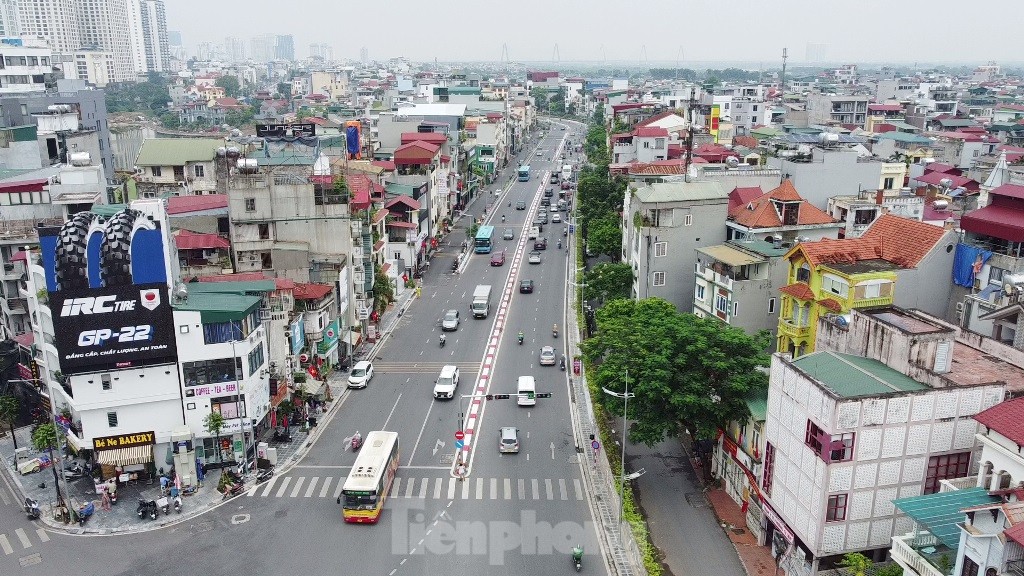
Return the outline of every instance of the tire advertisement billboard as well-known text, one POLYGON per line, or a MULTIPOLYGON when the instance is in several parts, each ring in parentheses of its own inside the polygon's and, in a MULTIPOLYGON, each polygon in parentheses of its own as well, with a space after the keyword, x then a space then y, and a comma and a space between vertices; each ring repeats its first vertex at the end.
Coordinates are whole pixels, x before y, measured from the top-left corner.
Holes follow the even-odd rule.
POLYGON ((171 303, 169 299, 166 264, 166 235, 159 225, 138 211, 127 208, 104 220, 89 212, 75 214, 61 227, 40 227, 39 232, 41 256, 61 371, 66 375, 113 370, 176 362, 176 347, 171 303))

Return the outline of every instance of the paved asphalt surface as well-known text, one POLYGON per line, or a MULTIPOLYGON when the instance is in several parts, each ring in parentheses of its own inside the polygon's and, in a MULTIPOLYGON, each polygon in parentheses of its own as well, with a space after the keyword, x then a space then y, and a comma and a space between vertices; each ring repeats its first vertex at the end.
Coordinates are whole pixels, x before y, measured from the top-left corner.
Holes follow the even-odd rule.
MULTIPOLYGON (((375 375, 366 389, 349 391, 316 444, 296 468, 190 522, 141 534, 79 537, 44 532, 22 514, 20 500, 8 486, 0 485, 0 574, 206 575, 210 574, 305 575, 332 574, 533 574, 571 572, 570 549, 579 542, 587 548, 583 573, 603 574, 596 535, 572 437, 566 372, 537 363, 540 347, 549 344, 564 352, 566 251, 555 247, 564 224, 545 226, 543 235, 550 240, 541 265, 521 263, 519 277, 507 282, 513 258, 525 258, 533 243, 516 252, 524 225, 531 221, 543 189, 551 186, 543 176, 562 162, 551 160, 563 138, 572 132, 555 129, 522 154, 535 176, 528 183, 513 182, 494 205, 497 249, 508 249, 505 266, 491 268, 488 255, 472 255, 460 275, 449 272, 461 239, 457 236, 435 256, 420 299, 414 301, 374 360, 375 375), (551 399, 538 399, 536 407, 519 407, 514 399, 485 401, 476 430, 470 477, 461 483, 451 476, 455 431, 467 401, 437 401, 432 398, 433 383, 442 365, 455 364, 461 369, 460 395, 473 390, 496 309, 507 283, 511 293, 507 327, 499 342, 489 393, 514 393, 517 375, 535 375, 539 392, 552 392, 551 399), (335 499, 356 455, 344 446, 351 433, 384 429, 400 433, 401 469, 379 525, 346 525, 335 499), (469 315, 470 295, 477 284, 493 285, 492 314, 482 321, 469 315), (520 429, 521 453, 509 455, 497 453, 498 429, 511 425, 520 429), (457 332, 449 332, 446 347, 439 349, 437 321, 447 309, 459 309, 463 319, 457 332), (519 278, 535 280, 534 294, 518 294, 519 278), (516 240, 503 242, 500 234, 507 226, 516 230, 516 240), (515 211, 515 200, 527 200, 529 210, 515 211), (527 341, 519 347, 515 333, 524 331, 527 341), (552 338, 551 324, 559 323, 559 338, 552 338)), ((481 213, 481 198, 472 209, 481 213)))

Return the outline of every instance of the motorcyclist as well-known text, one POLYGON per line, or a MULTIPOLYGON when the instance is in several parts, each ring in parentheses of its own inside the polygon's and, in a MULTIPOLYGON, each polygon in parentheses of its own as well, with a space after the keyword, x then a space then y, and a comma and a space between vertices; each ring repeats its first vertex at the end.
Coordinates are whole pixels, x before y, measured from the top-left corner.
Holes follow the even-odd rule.
POLYGON ((519 344, 522 344, 524 340, 524 334, 521 330, 518 334, 518 340, 519 344))
POLYGON ((556 324, 558 323, 554 324, 553 325, 552 331, 553 335, 557 337, 558 329, 558 325, 556 324))
POLYGON ((562 248, 562 241, 559 239, 557 242, 557 248, 560 249, 562 248))
POLYGON ((573 548, 572 552, 573 562, 581 562, 584 551, 582 545, 578 544, 573 548))
POLYGON ((442 346, 444 345, 446 341, 446 337, 445 334, 441 334, 439 338, 440 344, 442 346))
POLYGON ((502 215, 501 218, 502 223, 505 223, 506 219, 506 215, 502 215))

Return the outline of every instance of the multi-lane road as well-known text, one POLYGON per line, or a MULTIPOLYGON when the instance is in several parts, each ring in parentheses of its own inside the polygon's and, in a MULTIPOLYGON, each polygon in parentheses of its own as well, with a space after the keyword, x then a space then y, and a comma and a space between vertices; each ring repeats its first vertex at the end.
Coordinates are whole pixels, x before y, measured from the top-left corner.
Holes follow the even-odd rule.
MULTIPOLYGON (((348 391, 318 440, 295 468, 187 524, 140 534, 102 537, 76 537, 46 533, 17 513, 19 503, 7 492, 0 520, 0 546, 7 542, 13 553, 0 556, 0 573, 204 574, 215 573, 274 574, 525 574, 571 572, 570 550, 577 542, 586 546, 585 573, 606 574, 574 440, 567 372, 537 363, 541 346, 552 345, 560 356, 564 351, 567 246, 559 223, 543 227, 549 242, 540 264, 528 264, 525 258, 534 245, 522 238, 549 186, 547 175, 559 168, 565 139, 580 140, 579 123, 564 131, 556 127, 521 153, 522 162, 531 166, 533 177, 529 182, 502 182, 501 195, 492 201, 486 217, 495 228, 496 250, 507 250, 504 266, 489 266, 489 255, 470 255, 458 274, 449 272, 462 238, 456 237, 437 254, 422 286, 422 296, 413 302, 373 359, 375 375, 366 389, 348 391), (402 464, 380 522, 375 525, 345 525, 336 499, 356 455, 344 443, 353 433, 384 429, 399 432, 402 464), (518 406, 514 397, 505 401, 461 398, 473 394, 514 394, 518 375, 534 375, 538 392, 552 393, 532 406, 518 406), (432 398, 433 382, 444 364, 458 365, 461 375, 457 398, 446 402, 432 398), (473 290, 479 283, 493 286, 491 313, 486 319, 473 319, 468 309, 473 290), (463 482, 454 477, 455 433, 460 428, 467 432, 469 473, 463 482), (498 433, 504 425, 519 428, 521 447, 519 454, 499 454, 498 433), (449 309, 461 310, 459 330, 447 333, 446 347, 440 348, 438 320, 449 309), (519 279, 534 280, 533 294, 518 293, 519 279), (505 227, 515 230, 514 240, 501 240, 505 227), (528 210, 515 210, 517 200, 526 200, 528 210), (517 332, 525 333, 525 343, 517 344, 517 332), (554 339, 551 329, 557 322, 560 334, 554 339)), ((472 209, 479 218, 485 199, 480 198, 472 209)))

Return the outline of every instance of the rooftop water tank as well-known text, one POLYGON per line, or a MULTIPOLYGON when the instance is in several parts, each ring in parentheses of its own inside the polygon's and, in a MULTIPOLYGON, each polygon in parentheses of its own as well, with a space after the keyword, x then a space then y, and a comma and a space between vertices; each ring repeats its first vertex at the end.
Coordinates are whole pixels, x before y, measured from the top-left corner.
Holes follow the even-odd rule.
POLYGON ((258 168, 257 162, 255 159, 241 158, 237 161, 237 168, 240 173, 251 174, 256 172, 258 168))
POLYGON ((89 152, 77 152, 75 153, 71 153, 68 157, 69 161, 72 166, 80 167, 91 166, 91 156, 89 152))

